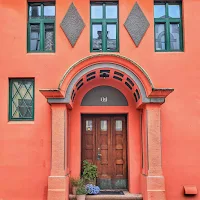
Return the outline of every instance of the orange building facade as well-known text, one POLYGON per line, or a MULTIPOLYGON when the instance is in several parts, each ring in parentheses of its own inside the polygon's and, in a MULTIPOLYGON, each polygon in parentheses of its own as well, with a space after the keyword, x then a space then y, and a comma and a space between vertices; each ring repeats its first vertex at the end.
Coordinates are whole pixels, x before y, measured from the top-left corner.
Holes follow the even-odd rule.
POLYGON ((0 4, 1 28, 0 79, 3 90, 1 94, 0 141, 0 200, 68 200, 71 192, 69 178, 81 176, 81 162, 86 159, 98 165, 99 180, 98 184, 104 189, 125 189, 134 194, 140 194, 144 200, 172 200, 199 199, 200 177, 199 173, 200 161, 198 154, 200 150, 199 141, 199 117, 200 113, 198 87, 200 75, 198 53, 200 41, 198 23, 200 19, 200 1, 194 0, 170 1, 123 0, 115 1, 63 0, 49 1, 1 0, 0 4))

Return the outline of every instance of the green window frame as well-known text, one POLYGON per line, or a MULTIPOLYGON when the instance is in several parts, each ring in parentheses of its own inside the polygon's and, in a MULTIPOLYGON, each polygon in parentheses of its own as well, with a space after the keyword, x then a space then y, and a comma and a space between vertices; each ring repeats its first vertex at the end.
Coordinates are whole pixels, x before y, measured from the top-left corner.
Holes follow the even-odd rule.
POLYGON ((90 7, 90 52, 119 52, 119 9, 118 2, 91 2, 90 7), (97 39, 93 39, 93 27, 94 25, 101 26, 101 35, 102 39, 101 44, 101 48, 97 49, 93 48, 94 47, 93 44, 97 39), (102 17, 98 18, 93 18, 92 15, 92 6, 102 6, 102 17), (116 6, 117 8, 117 17, 110 18, 105 16, 107 15, 106 9, 110 6, 116 6), (116 35, 114 36, 116 39, 110 39, 108 38, 109 30, 108 32, 109 26, 112 30, 116 30, 116 35), (115 47, 114 49, 112 46, 112 45, 115 47), (107 46, 110 45, 110 48, 107 46))
POLYGON ((34 119, 34 98, 35 82, 33 78, 12 78, 10 79, 9 80, 9 120, 12 121, 33 121, 34 119))
POLYGON ((182 14, 182 5, 181 1, 166 2, 160 2, 155 1, 154 6, 154 21, 155 51, 158 52, 177 52, 184 51, 183 36, 182 14), (161 17, 156 17, 156 12, 155 7, 158 6, 163 6, 165 15, 161 17), (180 16, 172 17, 170 15, 170 9, 174 6, 178 6, 179 8, 179 13, 176 9, 177 14, 178 12, 180 16), (160 29, 160 33, 157 35, 156 31, 157 32, 162 25, 162 29, 160 29), (175 31, 172 35, 171 31, 173 30, 175 31))
POLYGON ((55 52, 55 14, 56 16, 55 9, 55 2, 46 2, 42 3, 36 2, 38 3, 28 3, 28 21, 27 32, 28 34, 27 49, 29 53, 54 52, 55 52), (38 10, 35 9, 37 6, 38 10))

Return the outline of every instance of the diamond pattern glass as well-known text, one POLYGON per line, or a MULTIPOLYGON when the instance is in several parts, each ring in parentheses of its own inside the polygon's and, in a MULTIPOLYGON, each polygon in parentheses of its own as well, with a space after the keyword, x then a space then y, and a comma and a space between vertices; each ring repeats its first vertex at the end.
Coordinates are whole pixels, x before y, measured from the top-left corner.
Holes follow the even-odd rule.
POLYGON ((54 50, 54 45, 55 47, 54 42, 54 24, 45 24, 45 50, 52 51, 54 50))
POLYGON ((10 119, 12 120, 19 119, 23 120, 24 119, 33 119, 33 114, 34 94, 34 80, 32 79, 10 79, 10 119))

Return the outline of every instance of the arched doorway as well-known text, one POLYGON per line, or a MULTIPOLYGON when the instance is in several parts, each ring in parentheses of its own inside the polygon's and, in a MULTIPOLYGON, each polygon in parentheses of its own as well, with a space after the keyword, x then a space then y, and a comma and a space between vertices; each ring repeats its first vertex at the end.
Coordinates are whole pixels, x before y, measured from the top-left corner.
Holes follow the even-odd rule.
MULTIPOLYGON (((102 121, 106 122, 105 117, 112 116, 123 115, 127 120, 126 125, 127 129, 126 138, 126 144, 124 139, 123 142, 124 146, 127 146, 127 157, 119 156, 120 153, 115 154, 117 150, 124 152, 122 143, 117 144, 111 156, 114 157, 115 165, 115 172, 123 174, 127 172, 127 177, 123 176, 123 181, 127 178, 128 182, 127 187, 131 193, 142 193, 145 200, 149 199, 158 200, 165 199, 165 195, 164 178, 162 172, 161 158, 160 111, 160 107, 165 101, 165 99, 174 89, 155 89, 150 79, 147 74, 139 65, 132 61, 119 55, 109 54, 96 54, 98 55, 88 57, 78 62, 68 69, 64 75, 59 85, 58 89, 40 90, 47 99, 52 108, 52 164, 51 175, 49 178, 49 188, 48 199, 53 199, 55 194, 60 195, 60 199, 68 198, 69 188, 68 175, 76 176, 80 175, 81 161, 81 152, 86 151, 80 147, 84 145, 82 141, 82 135, 81 126, 86 128, 83 124, 83 115, 95 115, 95 121, 101 120, 97 119, 97 115, 100 117, 105 116, 102 121), (118 90, 124 96, 127 101, 127 105, 115 105, 105 104, 109 99, 104 93, 96 99, 91 99, 91 102, 87 105, 84 100, 88 95, 92 98, 91 91, 95 91, 98 87, 112 87, 118 90), (96 105, 92 105, 96 101, 96 105)), ((94 152, 91 156, 102 153, 98 151, 97 143, 91 143, 95 146, 88 155, 94 152)), ((104 154, 108 155, 108 145, 101 143, 101 150, 104 154)), ((108 173, 107 168, 100 166, 104 171, 103 173, 111 177, 108 173)), ((109 125, 113 127, 116 126, 116 120, 113 125, 109 125)), ((108 119, 106 123, 110 123, 108 119)), ((114 178, 110 178, 112 182, 114 178)), ((110 92, 114 94, 114 91, 110 92)), ((111 135, 111 132, 107 133, 111 135)), ((114 138, 110 137, 110 140, 114 138)))
MULTIPOLYGON (((71 155, 76 155, 76 158, 70 156, 70 168, 74 170, 71 171, 72 176, 76 176, 80 175, 81 159, 81 153, 84 149, 83 148, 84 144, 81 140, 82 136, 81 134, 89 134, 88 132, 80 131, 83 127, 77 123, 83 121, 82 125, 85 125, 84 121, 84 115, 88 120, 96 121, 97 136, 92 138, 97 138, 104 133, 99 126, 102 121, 107 121, 108 125, 114 128, 117 120, 126 120, 122 131, 117 133, 117 138, 115 132, 111 130, 107 132, 109 136, 102 138, 101 144, 97 144, 96 149, 93 153, 98 155, 98 148, 100 148, 100 154, 112 154, 108 157, 114 159, 109 162, 115 162, 115 165, 110 165, 110 169, 105 167, 110 164, 104 157, 102 158, 105 165, 100 167, 103 168, 104 177, 102 181, 104 183, 99 183, 101 187, 105 189, 118 188, 116 184, 111 186, 111 182, 120 184, 124 188, 129 188, 131 192, 139 193, 140 170, 141 162, 141 155, 140 123, 140 111, 136 109, 136 101, 134 95, 128 86, 117 79, 112 80, 112 76, 106 78, 100 77, 100 72, 103 68, 97 68, 98 77, 91 82, 86 84, 79 89, 73 102, 73 109, 68 112, 71 120, 70 131, 71 135, 70 144, 74 146, 76 143, 76 148, 71 147, 71 155), (115 146, 115 151, 113 142, 114 138, 118 142, 115 146), (116 94, 110 87, 114 88, 120 94, 116 94), (123 144, 119 143, 122 138, 124 138, 123 144), (110 144, 111 151, 107 145, 106 142, 110 144), (110 181, 106 175, 111 176, 110 181), (125 179, 130 180, 127 184, 125 179), (134 164, 130 159, 135 160, 134 164), (118 100, 113 101, 116 97, 118 100), (124 153, 128 155, 120 155, 124 153), (109 170, 111 174, 107 174, 109 170), (111 172, 112 169, 116 170, 111 172), (103 140, 107 139, 107 141, 103 140)), ((96 162, 99 165, 98 159, 96 162)), ((91 157, 84 157, 88 159, 91 157)))

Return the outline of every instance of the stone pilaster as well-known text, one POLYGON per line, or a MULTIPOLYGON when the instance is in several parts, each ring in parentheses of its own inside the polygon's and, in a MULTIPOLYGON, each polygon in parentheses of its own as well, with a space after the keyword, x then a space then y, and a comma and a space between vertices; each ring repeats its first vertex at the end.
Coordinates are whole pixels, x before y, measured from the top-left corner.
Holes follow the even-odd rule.
POLYGON ((52 112, 52 147, 51 168, 51 174, 48 179, 48 200, 65 200, 68 195, 68 181, 69 183, 68 177, 65 176, 66 160, 66 156, 67 154, 65 153, 66 147, 66 139, 67 133, 66 135, 67 115, 67 108, 65 104, 51 104, 52 112))
POLYGON ((146 163, 147 175, 145 179, 146 183, 145 182, 146 188, 146 193, 144 196, 147 198, 143 200, 166 200, 165 189, 165 183, 163 174, 162 169, 162 159, 161 138, 161 120, 160 111, 161 105, 159 104, 147 104, 145 106, 143 114, 145 114, 145 121, 142 122, 146 124, 146 134, 145 136, 147 141, 146 145, 147 153, 146 159, 147 159, 146 163))

